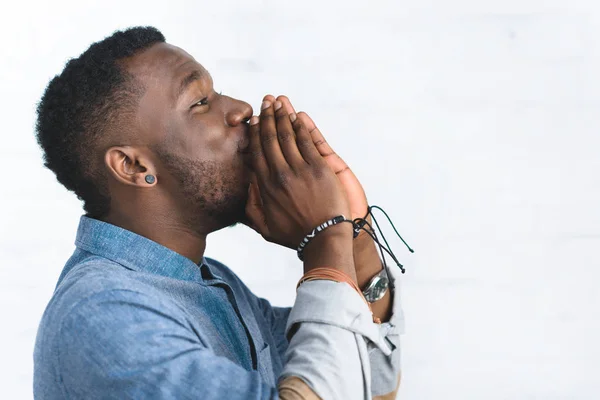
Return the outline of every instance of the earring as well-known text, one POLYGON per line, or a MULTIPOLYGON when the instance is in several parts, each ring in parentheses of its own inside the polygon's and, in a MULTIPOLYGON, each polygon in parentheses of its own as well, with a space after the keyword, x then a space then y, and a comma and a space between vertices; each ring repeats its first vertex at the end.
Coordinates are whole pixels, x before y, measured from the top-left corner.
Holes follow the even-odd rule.
POLYGON ((153 184, 155 181, 155 176, 153 175, 146 175, 145 178, 146 183, 151 184, 153 184))

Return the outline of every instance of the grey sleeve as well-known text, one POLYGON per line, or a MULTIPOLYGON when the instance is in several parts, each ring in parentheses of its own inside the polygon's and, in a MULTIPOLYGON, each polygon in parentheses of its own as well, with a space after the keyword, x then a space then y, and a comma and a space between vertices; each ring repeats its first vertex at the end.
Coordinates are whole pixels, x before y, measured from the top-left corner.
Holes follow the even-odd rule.
POLYGON ((322 399, 371 399, 372 394, 371 365, 369 349, 378 351, 386 361, 392 356, 392 347, 381 326, 372 322, 372 314, 363 299, 348 284, 322 280, 305 282, 299 289, 295 304, 291 311, 287 326, 287 332, 290 342, 286 355, 286 362, 281 378, 296 376, 302 378, 322 399))

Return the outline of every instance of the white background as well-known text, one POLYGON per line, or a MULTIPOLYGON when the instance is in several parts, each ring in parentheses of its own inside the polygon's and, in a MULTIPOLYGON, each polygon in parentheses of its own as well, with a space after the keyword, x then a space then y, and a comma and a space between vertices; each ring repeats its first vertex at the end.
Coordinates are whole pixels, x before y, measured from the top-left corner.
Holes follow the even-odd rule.
MULTIPOLYGON (((62 188, 42 165, 41 154, 34 140, 34 107, 49 79, 61 70, 66 61, 116 29, 145 23, 159 27, 170 42, 187 50, 209 69, 219 90, 250 102, 257 109, 264 93, 288 94, 298 108, 309 111, 334 147, 344 157, 362 181, 373 204, 384 205, 417 253, 409 255, 398 241, 393 246, 408 270, 402 285, 407 326, 403 344, 403 381, 399 399, 600 399, 600 291, 597 287, 600 276, 600 122, 600 5, 575 1, 437 0, 339 1, 200 1, 90 2, 57 0, 3 4, 0 27, 2 37, 0 183, 0 398, 23 399, 32 398, 32 354, 37 325, 64 263, 71 253, 81 207, 75 197, 62 188)), ((246 229, 234 227, 210 236, 207 255, 223 260, 243 278, 255 292, 281 305, 291 305, 301 267, 293 252, 272 247, 246 229)))

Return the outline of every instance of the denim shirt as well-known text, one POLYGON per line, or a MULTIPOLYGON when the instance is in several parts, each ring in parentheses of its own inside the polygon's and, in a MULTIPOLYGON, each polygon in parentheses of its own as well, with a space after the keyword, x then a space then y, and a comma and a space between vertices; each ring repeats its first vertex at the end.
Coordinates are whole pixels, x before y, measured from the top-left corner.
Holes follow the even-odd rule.
MULTIPOLYGON (((208 399, 231 398, 277 398, 276 380, 282 374, 289 344, 286 335, 291 309, 274 307, 266 300, 256 297, 231 270, 216 261, 206 258, 199 265, 161 245, 127 230, 82 216, 76 239, 76 250, 64 268, 53 296, 40 322, 34 355, 34 397, 42 399, 104 398, 204 398, 208 399)), ((364 325, 374 343, 379 343, 378 357, 385 357, 379 364, 388 365, 396 347, 388 341, 398 332, 387 332, 379 338, 371 326, 364 325)), ((319 363, 317 356, 316 365, 300 376, 318 386, 318 373, 313 374, 319 363)), ((311 315, 310 308, 295 307, 298 322, 311 315)), ((340 301, 348 305, 357 299, 344 300, 342 296, 354 296, 349 289, 345 288, 340 301)), ((358 313, 347 316, 348 324, 356 323, 358 313)), ((360 308, 359 302, 352 308, 360 308)))

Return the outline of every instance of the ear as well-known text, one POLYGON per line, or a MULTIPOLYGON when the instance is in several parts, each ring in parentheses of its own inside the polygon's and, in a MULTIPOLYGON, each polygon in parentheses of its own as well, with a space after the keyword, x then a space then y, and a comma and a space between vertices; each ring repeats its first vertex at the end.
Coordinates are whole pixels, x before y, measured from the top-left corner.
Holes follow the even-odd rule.
POLYGON ((157 184, 157 178, 151 184, 145 180, 146 175, 151 175, 156 178, 156 169, 150 158, 139 149, 134 147, 126 146, 116 146, 108 149, 105 154, 105 163, 112 177, 123 184, 144 187, 151 187, 157 184))

